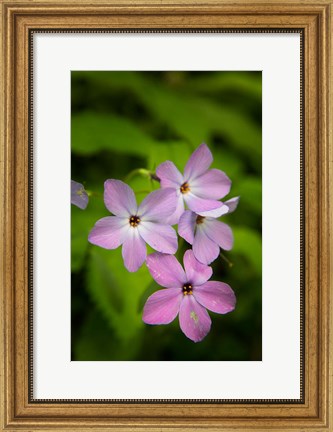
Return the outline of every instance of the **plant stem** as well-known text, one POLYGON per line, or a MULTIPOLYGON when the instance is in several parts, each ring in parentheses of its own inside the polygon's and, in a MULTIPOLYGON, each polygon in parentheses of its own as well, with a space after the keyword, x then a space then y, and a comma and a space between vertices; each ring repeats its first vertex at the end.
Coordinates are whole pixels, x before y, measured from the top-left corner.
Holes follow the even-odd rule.
POLYGON ((158 182, 160 182, 160 180, 156 175, 155 173, 144 168, 133 169, 125 178, 125 182, 126 180, 127 182, 135 176, 138 175, 145 177, 147 177, 158 182))
POLYGON ((160 181, 159 177, 154 173, 152 172, 150 173, 150 177, 153 181, 154 180, 158 182, 160 182, 160 181))
POLYGON ((225 261, 228 265, 230 268, 234 265, 233 264, 220 250, 220 255, 221 259, 225 261))

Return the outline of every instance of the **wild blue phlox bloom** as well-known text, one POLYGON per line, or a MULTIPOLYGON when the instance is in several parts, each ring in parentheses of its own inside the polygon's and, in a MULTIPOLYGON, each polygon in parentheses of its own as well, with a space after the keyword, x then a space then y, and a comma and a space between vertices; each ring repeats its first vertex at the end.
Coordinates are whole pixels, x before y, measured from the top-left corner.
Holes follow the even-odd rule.
POLYGON ((158 290, 148 298, 143 311, 143 322, 153 325, 170 324, 179 313, 180 328, 187 337, 195 342, 199 342, 209 333, 211 326, 211 319, 206 309, 219 314, 225 314, 234 310, 236 303, 235 294, 228 284, 216 281, 208 281, 212 275, 212 268, 197 261, 191 249, 184 253, 184 264, 185 272, 175 256, 158 253, 154 253, 147 256, 147 266, 154 280, 165 289, 158 290))
POLYGON ((167 221, 172 225, 178 223, 179 219, 185 210, 185 203, 192 212, 204 215, 209 211, 211 217, 217 217, 228 212, 228 208, 220 200, 229 193, 231 185, 231 181, 223 171, 216 169, 208 169, 214 160, 211 152, 207 145, 203 143, 191 155, 184 169, 184 174, 181 174, 173 162, 167 161, 159 165, 156 170, 156 174, 160 180, 161 188, 173 188, 177 194, 177 206, 175 211, 167 221))
MULTIPOLYGON (((221 248, 225 250, 231 250, 233 246, 233 234, 231 228, 226 224, 213 217, 200 215, 188 210, 186 210, 180 218, 178 225, 178 234, 190 244, 192 245, 194 255, 202 264, 209 264, 215 260, 219 255, 221 248)), ((228 213, 233 212, 237 207, 239 201, 239 197, 236 197, 224 202, 224 204, 228 209, 228 213)))
POLYGON ((159 252, 173 254, 177 251, 178 246, 177 233, 170 225, 166 223, 166 219, 174 212, 177 204, 177 197, 174 189, 170 188, 156 190, 147 195, 138 207, 133 190, 126 184, 120 180, 110 179, 104 183, 104 200, 106 208, 115 216, 108 216, 98 220, 90 233, 88 238, 91 243, 107 249, 115 249, 122 245, 122 254, 126 269, 131 272, 137 271, 146 260, 146 243, 159 252))
POLYGON ((83 185, 73 180, 71 180, 71 204, 72 204, 78 207, 83 210, 87 207, 89 199, 88 196, 87 192, 85 190, 83 185))

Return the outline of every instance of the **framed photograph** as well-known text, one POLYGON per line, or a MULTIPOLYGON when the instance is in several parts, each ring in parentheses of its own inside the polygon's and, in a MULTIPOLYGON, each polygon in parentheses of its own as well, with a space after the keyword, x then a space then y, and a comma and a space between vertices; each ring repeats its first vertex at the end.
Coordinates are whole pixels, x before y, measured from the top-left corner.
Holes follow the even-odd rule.
POLYGON ((146 0, 139 2, 60 1, 22 2, 2 0, 2 39, 1 192, 4 198, 1 210, 3 288, 1 292, 1 430, 49 431, 122 430, 128 431, 217 430, 331 431, 333 427, 332 376, 331 188, 332 162, 332 0, 319 2, 229 1, 182 2, 146 0))

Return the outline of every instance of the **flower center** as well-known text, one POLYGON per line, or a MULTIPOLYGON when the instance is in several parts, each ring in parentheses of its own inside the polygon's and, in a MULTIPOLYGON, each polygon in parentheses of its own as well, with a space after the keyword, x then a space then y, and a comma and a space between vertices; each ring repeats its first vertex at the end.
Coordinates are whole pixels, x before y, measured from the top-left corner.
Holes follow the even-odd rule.
POLYGON ((191 284, 189 283, 185 284, 184 283, 183 289, 182 287, 183 293, 184 296, 188 295, 192 295, 192 293, 193 289, 191 284))
POLYGON ((196 224, 202 224, 204 221, 205 217, 203 216, 198 215, 196 219, 196 224))
POLYGON ((134 215, 129 218, 129 224, 133 227, 137 227, 139 224, 141 220, 140 219, 138 216, 134 216, 134 215))
POLYGON ((186 182, 182 184, 180 188, 181 193, 184 194, 188 193, 190 191, 190 187, 188 183, 189 182, 186 182))

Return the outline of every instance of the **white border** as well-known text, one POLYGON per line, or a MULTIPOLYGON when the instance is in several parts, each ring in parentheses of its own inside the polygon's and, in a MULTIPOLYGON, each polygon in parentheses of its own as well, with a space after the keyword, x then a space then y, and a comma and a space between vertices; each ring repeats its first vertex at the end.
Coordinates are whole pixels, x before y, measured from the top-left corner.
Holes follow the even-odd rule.
POLYGON ((34 34, 34 139, 34 311, 34 360, 33 367, 34 399, 74 398, 101 399, 162 399, 300 399, 300 393, 300 115, 300 34, 34 34), (263 70, 263 362, 70 362, 70 211, 69 206, 70 156, 70 70, 263 70))

